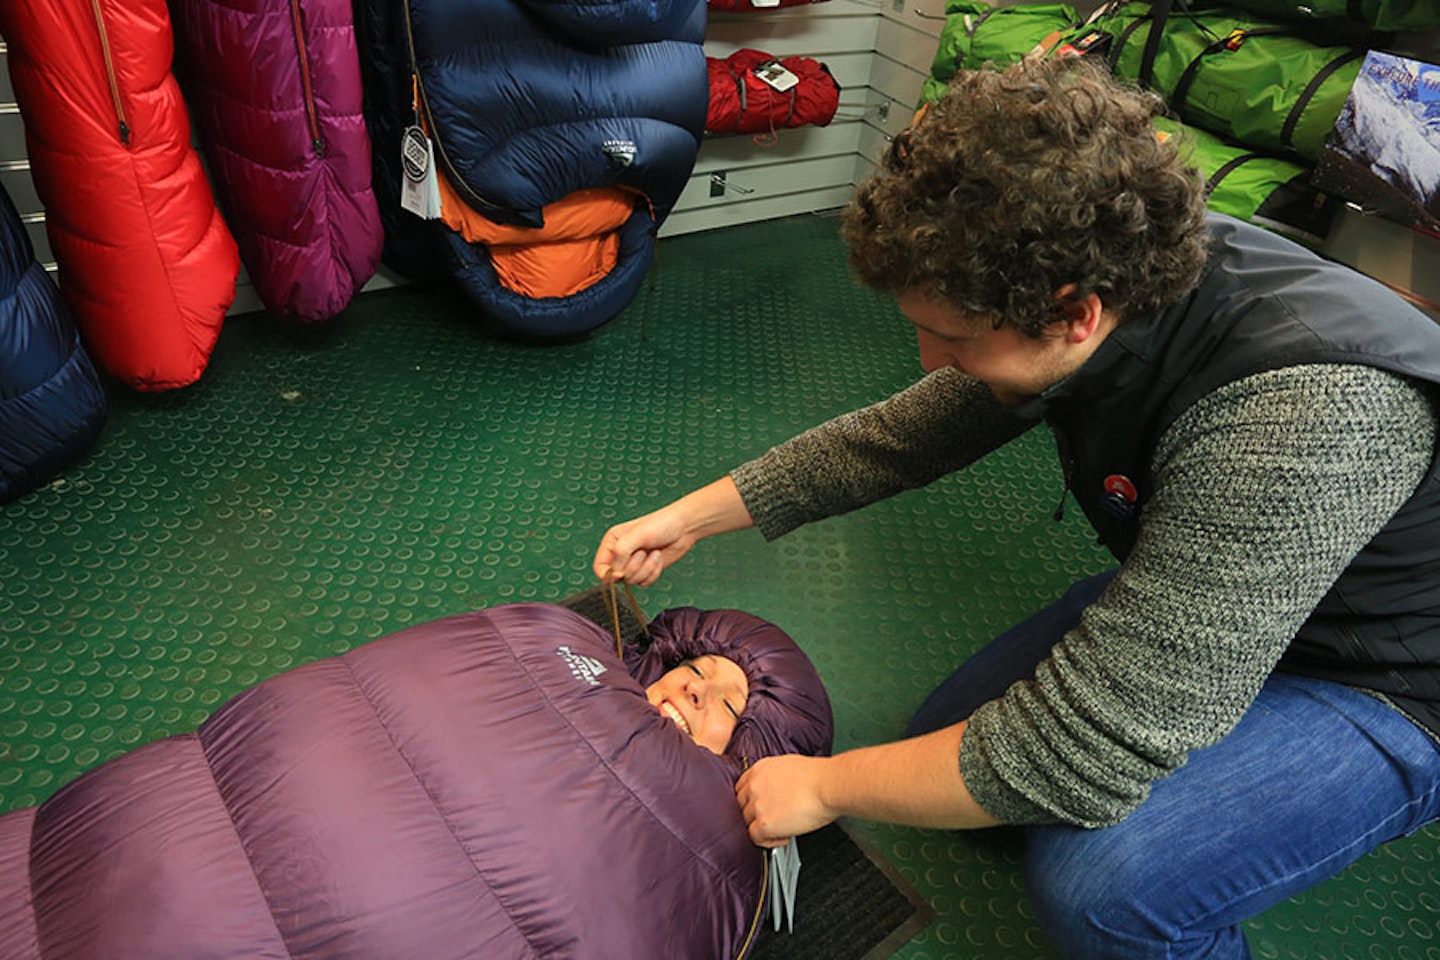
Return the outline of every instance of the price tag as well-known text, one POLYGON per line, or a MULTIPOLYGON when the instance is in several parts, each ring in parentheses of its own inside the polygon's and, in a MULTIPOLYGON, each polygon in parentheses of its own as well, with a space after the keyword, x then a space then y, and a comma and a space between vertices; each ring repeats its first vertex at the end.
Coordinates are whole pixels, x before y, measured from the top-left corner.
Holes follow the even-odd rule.
POLYGON ((437 172, 435 168, 433 145, 430 139, 419 126, 411 125, 403 133, 401 143, 402 182, 401 199, 402 208, 424 219, 438 219, 442 213, 437 172))
POLYGON ((759 79, 779 92, 787 91, 799 83, 799 77, 772 58, 754 68, 754 73, 759 79))

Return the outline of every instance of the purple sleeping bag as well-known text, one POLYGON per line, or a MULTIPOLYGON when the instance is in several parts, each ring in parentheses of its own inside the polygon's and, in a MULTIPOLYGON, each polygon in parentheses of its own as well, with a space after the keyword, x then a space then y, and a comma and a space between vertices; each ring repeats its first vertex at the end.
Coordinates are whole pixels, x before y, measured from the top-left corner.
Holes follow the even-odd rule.
POLYGON ((238 244, 245 268, 265 307, 277 316, 308 322, 324 320, 340 312, 377 270, 383 238, 377 202, 371 187, 370 139, 362 115, 360 67, 350 0, 171 0, 179 74, 222 210, 238 244))
POLYGON ((38 806, 0 816, 0 956, 10 960, 133 960, 481 958, 606 958, 728 960, 748 954, 760 915, 764 855, 750 843, 732 791, 743 762, 779 752, 827 753, 833 732, 829 701, 809 661, 779 628, 739 611, 666 610, 654 623, 648 651, 626 651, 634 677, 616 660, 613 637, 589 620, 559 606, 517 603, 419 625, 262 682, 222 706, 197 732, 156 741, 89 771, 38 806), (750 696, 726 757, 700 748, 645 700, 644 685, 687 656, 729 655, 749 676, 750 696))

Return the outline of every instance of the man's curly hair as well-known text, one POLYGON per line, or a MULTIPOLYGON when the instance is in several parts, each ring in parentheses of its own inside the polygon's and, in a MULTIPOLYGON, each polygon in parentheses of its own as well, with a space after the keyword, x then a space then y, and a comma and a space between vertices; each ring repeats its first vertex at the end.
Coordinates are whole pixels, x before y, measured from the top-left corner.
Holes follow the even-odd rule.
POLYGON ((851 262, 867 285, 894 294, 918 292, 937 297, 967 314, 1038 336, 1057 315, 1056 291, 1073 282, 1078 297, 1093 293, 1122 319, 1173 303, 1196 285, 1206 257, 1205 207, 1202 181, 1171 145, 1158 141, 1150 121, 1164 109, 1157 95, 1118 84, 1102 70, 1076 58, 1023 61, 1004 70, 986 69, 958 71, 946 95, 892 143, 881 170, 860 186, 841 226, 851 262))

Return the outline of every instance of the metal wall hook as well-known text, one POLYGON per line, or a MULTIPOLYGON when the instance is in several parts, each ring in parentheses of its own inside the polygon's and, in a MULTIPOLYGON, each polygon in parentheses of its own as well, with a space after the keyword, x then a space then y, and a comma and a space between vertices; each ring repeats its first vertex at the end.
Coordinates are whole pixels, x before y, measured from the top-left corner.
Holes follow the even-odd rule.
POLYGON ((726 174, 722 172, 715 172, 710 175, 709 180, 712 190, 712 196, 722 195, 725 190, 732 190, 743 195, 753 194, 756 190, 744 187, 729 181, 726 174))

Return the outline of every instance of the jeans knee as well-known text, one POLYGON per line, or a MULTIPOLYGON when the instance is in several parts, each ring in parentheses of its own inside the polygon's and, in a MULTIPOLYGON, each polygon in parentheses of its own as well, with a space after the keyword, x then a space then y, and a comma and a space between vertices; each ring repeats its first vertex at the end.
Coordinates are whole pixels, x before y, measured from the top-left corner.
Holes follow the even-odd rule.
POLYGON ((1164 891, 1157 888, 1157 879, 1149 865, 1154 854, 1099 842, 1095 832, 1068 828, 1049 828, 1029 834, 1023 877, 1039 925, 1053 945, 1067 958, 1132 958, 1172 956, 1165 944, 1173 943, 1179 933, 1165 918, 1164 891), (1052 835, 1037 842, 1036 834, 1044 831, 1052 835))
POLYGON ((1184 918, 1195 915, 1192 892, 1184 880, 1168 875, 1164 855, 1137 845, 1118 831, 1089 831, 1066 827, 1029 828, 1024 863, 1024 880, 1039 927, 1061 955, 1071 960, 1243 960, 1251 955, 1238 925, 1193 923, 1184 918))
POLYGON ((1129 928, 1135 926, 1133 902, 1121 889, 1109 883, 1099 883, 1081 874, 1070 873, 1059 875, 1043 871, 1027 871, 1025 883, 1038 924, 1055 947, 1067 958, 1119 956, 1118 951, 1106 946, 1117 938, 1131 938, 1129 928))

